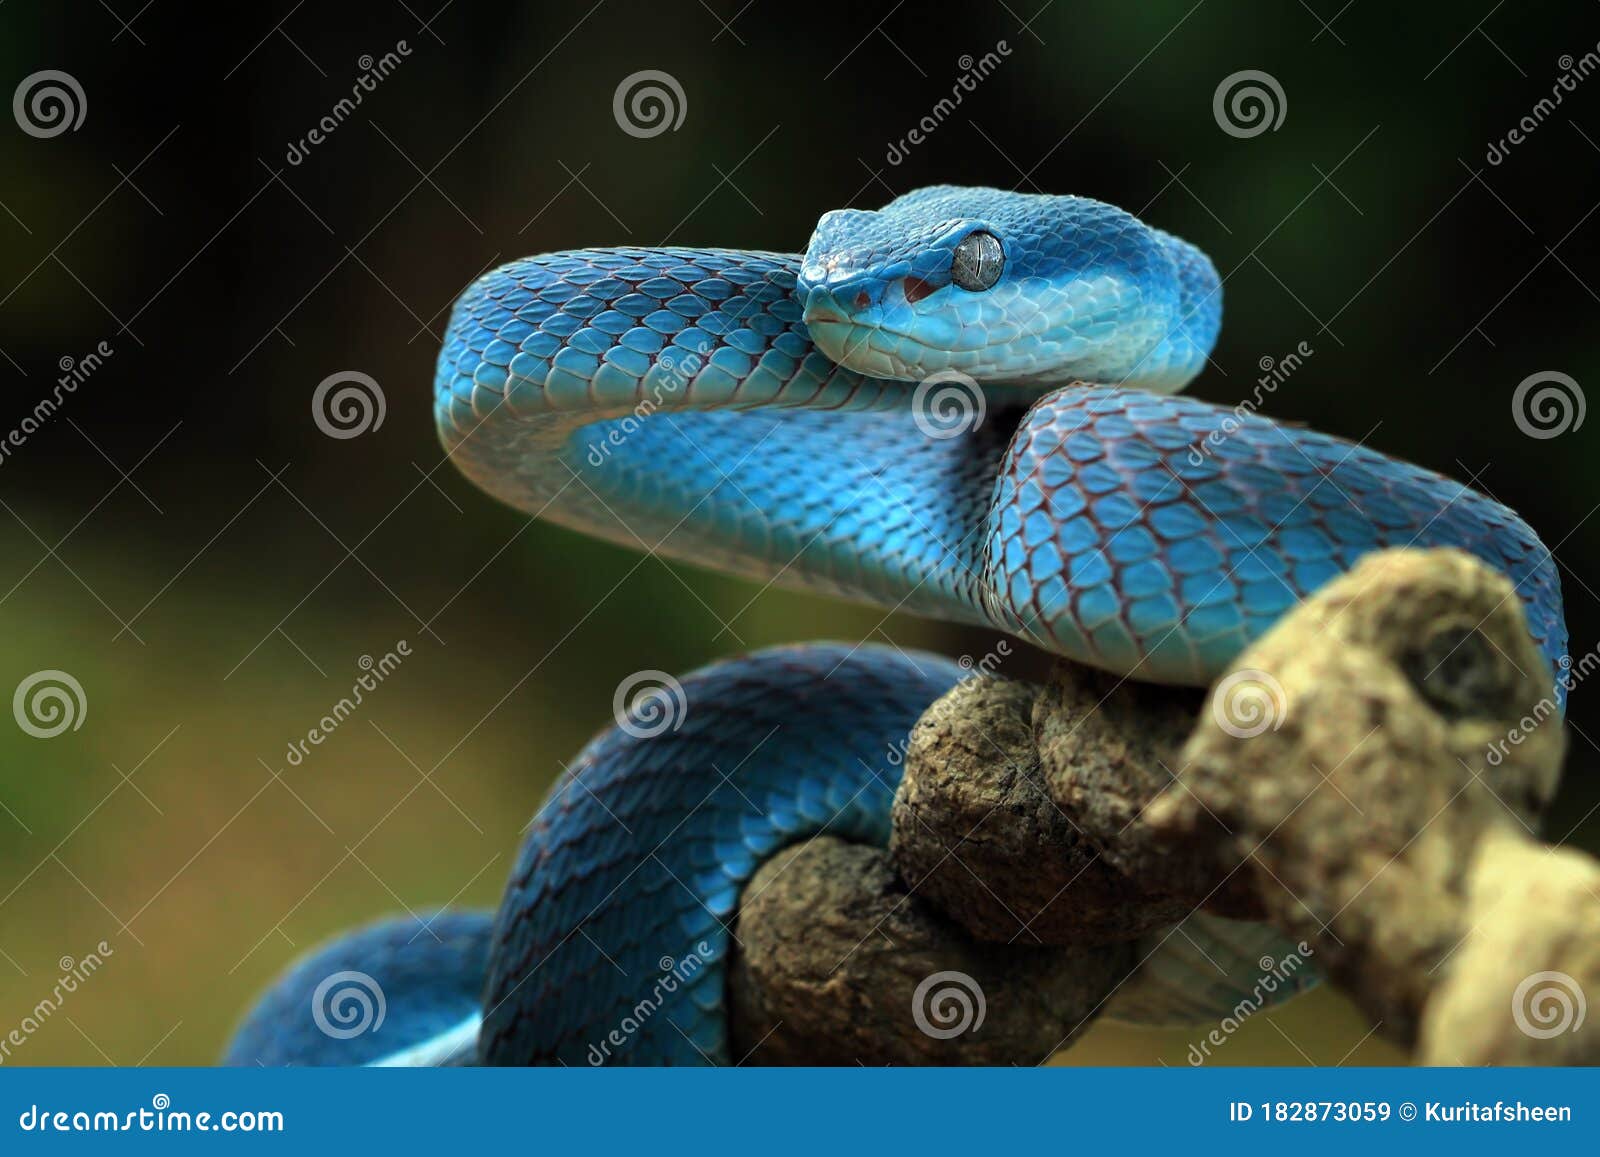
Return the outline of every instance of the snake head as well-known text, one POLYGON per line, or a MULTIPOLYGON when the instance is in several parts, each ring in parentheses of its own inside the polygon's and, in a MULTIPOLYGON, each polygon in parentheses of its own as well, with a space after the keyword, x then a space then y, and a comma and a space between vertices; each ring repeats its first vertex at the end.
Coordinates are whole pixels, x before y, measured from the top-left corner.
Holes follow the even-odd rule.
POLYGON ((821 218, 805 254, 797 286, 811 338, 830 360, 872 377, 912 381, 953 369, 983 383, 1048 385, 1078 380, 1177 389, 1201 368, 1220 324, 1220 292, 1215 270, 1199 251, 1110 205, 1079 197, 1019 194, 995 189, 940 186, 910 192, 877 211, 838 210, 821 218))

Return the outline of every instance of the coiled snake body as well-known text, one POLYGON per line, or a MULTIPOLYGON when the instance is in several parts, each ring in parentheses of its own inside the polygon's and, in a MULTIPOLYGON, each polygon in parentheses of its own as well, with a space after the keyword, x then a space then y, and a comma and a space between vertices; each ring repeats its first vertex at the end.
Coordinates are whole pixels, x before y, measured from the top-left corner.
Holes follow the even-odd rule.
MULTIPOLYGON (((1173 395, 1202 368, 1220 327, 1220 281, 1200 251, 1110 206, 1084 199, 938 186, 904 195, 881 210, 827 213, 803 255, 707 249, 590 249, 523 259, 484 276, 457 301, 436 374, 435 413, 446 450, 475 483, 518 508, 600 538, 755 579, 1007 631, 1060 655, 1142 680, 1205 685, 1293 604, 1369 551, 1390 545, 1459 546, 1510 576, 1553 675, 1566 644, 1555 565, 1531 529, 1507 508, 1437 474, 1327 435, 1173 395)), ((887 648, 804 646, 734 659, 688 677, 676 730, 640 737, 638 727, 608 729, 580 755, 530 829, 496 920, 464 918, 457 968, 487 970, 481 997, 416 996, 388 1039, 331 1040, 305 1030, 308 986, 350 960, 379 966, 440 947, 425 929, 396 949, 395 925, 364 933, 302 964, 265 997, 231 1045, 233 1061, 478 1058, 489 1063, 730 1060, 722 996, 727 920, 756 865, 779 846, 821 831, 882 842, 898 768, 894 757, 919 712, 964 673, 946 660, 887 648)))

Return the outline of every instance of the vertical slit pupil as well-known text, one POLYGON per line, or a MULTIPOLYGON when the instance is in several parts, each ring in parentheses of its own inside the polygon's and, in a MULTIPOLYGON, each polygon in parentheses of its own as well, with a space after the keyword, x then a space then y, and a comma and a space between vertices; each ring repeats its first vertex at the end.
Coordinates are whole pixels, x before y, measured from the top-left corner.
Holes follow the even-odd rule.
POLYGON ((994 285, 999 278, 1004 264, 1003 250, 997 237, 985 231, 978 231, 969 235, 960 242, 954 253, 952 269, 952 281, 961 288, 973 292, 986 290, 994 285))

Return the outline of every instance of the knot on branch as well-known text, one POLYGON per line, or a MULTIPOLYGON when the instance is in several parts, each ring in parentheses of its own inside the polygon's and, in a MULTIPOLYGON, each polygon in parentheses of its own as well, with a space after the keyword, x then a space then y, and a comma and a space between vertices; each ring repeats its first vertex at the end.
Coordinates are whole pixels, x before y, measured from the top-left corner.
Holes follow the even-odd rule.
MULTIPOLYGON (((1053 749, 1065 727, 1046 692, 1030 685, 981 676, 965 681, 928 708, 910 736, 905 774, 895 799, 890 855, 897 870, 919 897, 939 907, 974 938, 1001 943, 1088 945, 1127 941, 1152 928, 1180 921, 1193 905, 1150 888, 1115 857, 1107 857, 1093 834, 1125 826, 1115 799, 1090 817, 1062 803, 1046 770, 1036 732, 1042 721, 1053 749)), ((1187 732, 1191 717, 1182 710, 1152 712, 1152 723, 1175 723, 1165 735, 1144 733, 1131 745, 1117 719, 1086 713, 1087 726, 1070 741, 1085 754, 1085 763, 1124 771, 1105 774, 1123 794, 1155 768, 1164 741, 1173 750, 1187 732)))
POLYGON ((823 836, 788 849, 764 863, 747 887, 737 929, 741 944, 728 983, 737 1054, 765 1064, 1038 1064, 1091 1020, 1106 991, 1134 966, 1131 944, 1108 949, 1046 948, 1020 949, 973 940, 932 905, 910 894, 884 851, 823 836))

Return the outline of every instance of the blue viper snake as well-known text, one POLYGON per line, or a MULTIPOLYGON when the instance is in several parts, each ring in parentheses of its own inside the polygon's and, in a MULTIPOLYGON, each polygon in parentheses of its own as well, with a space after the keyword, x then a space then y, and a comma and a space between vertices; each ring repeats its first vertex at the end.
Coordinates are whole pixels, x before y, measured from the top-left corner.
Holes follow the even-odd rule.
MULTIPOLYGON (((1083 198, 937 186, 902 195, 879 211, 839 210, 822 217, 804 254, 686 248, 577 250, 519 260, 483 276, 458 299, 437 365, 434 410, 444 448, 473 483, 520 510, 605 540, 752 579, 1008 632, 1059 656, 1140 680, 1204 687, 1289 608, 1372 549, 1404 545, 1461 547, 1510 576, 1553 678, 1566 643, 1555 563, 1531 529, 1509 509, 1440 475, 1328 435, 1174 395, 1204 367, 1221 325, 1221 280, 1201 251, 1111 206, 1083 198)), ((498 912, 388 922, 349 936, 296 965, 257 1004, 227 1050, 230 1063, 596 1063, 718 1063, 732 1061, 723 994, 730 922, 755 867, 780 847, 820 832, 884 844, 903 739, 923 709, 967 673, 948 659, 886 647, 810 644, 730 659, 687 676, 675 729, 610 726, 578 756, 530 827, 498 912), (312 1025, 314 987, 344 970, 370 975, 383 985, 389 1017, 381 1032, 332 1036, 312 1025), (653 991, 651 1016, 632 1012, 653 991)))

